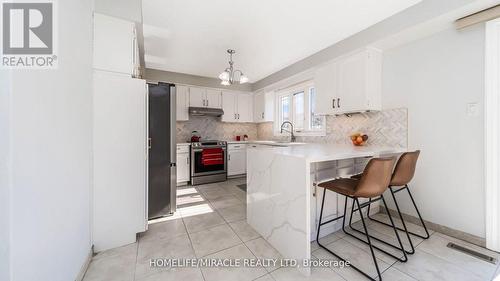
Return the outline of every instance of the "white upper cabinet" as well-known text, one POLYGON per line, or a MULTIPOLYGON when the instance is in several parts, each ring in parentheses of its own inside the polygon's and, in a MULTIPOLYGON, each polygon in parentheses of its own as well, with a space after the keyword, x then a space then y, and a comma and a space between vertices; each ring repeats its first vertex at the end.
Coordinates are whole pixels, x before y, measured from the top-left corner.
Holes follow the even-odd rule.
POLYGON ((189 120, 189 114, 188 110, 189 104, 189 88, 186 86, 181 85, 177 85, 176 88, 176 111, 177 121, 185 121, 189 120))
POLYGON ((224 113, 220 119, 224 122, 238 122, 237 115, 237 94, 232 92, 223 92, 222 95, 222 108, 224 112, 224 113))
POLYGON ((206 89, 206 107, 213 108, 222 108, 222 94, 221 90, 206 89))
POLYGON ((253 105, 254 103, 253 110, 254 122, 272 122, 274 118, 274 92, 267 92, 263 93, 255 93, 254 98, 253 105))
POLYGON ((222 95, 222 108, 224 112, 222 119, 223 122, 253 122, 252 111, 253 105, 253 100, 252 95, 248 94, 231 92, 224 91, 222 95))
POLYGON ((93 63, 94 69, 124 74, 133 77, 137 76, 139 67, 138 50, 138 45, 136 37, 136 33, 135 24, 132 22, 104 15, 98 13, 94 13, 94 59, 93 63))
POLYGON ((336 114, 336 109, 334 103, 336 103, 337 91, 337 81, 336 77, 337 69, 337 63, 330 63, 318 69, 315 74, 315 79, 314 83, 316 95, 316 113, 321 114, 336 114))
POLYGON ((237 97, 237 107, 238 121, 241 122, 253 122, 252 113, 253 105, 252 107, 253 101, 253 96, 249 94, 238 94, 237 97))
POLYGON ((221 90, 211 89, 207 89, 195 87, 189 87, 189 106, 194 107, 220 108, 222 108, 222 95, 221 90))
POLYGON ((323 114, 339 114, 381 109, 381 51, 371 48, 366 49, 338 59, 318 69, 315 74, 316 102, 316 108, 318 113, 323 114))
POLYGON ((206 90, 202 88, 193 87, 189 87, 189 106, 192 107, 205 107, 206 101, 206 90))

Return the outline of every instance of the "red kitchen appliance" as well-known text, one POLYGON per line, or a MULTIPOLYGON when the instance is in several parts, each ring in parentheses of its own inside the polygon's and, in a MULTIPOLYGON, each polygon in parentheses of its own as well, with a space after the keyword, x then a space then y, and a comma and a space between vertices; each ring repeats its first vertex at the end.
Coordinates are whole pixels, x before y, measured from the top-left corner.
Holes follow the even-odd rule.
POLYGON ((227 180, 227 143, 223 141, 217 141, 203 140, 205 141, 195 142, 191 144, 191 184, 196 185, 209 183, 223 181, 227 180))

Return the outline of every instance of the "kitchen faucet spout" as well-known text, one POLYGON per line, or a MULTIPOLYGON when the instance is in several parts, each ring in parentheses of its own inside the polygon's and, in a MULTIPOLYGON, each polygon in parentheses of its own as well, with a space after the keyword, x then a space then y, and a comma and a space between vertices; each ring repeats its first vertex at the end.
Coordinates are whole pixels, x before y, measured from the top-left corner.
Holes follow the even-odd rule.
POLYGON ((285 121, 281 124, 281 128, 280 132, 283 133, 283 131, 289 132, 290 134, 290 142, 295 142, 296 140, 296 136, 295 138, 293 124, 289 121, 285 121), (289 124, 291 129, 289 130, 284 129, 284 126, 287 124, 289 124))

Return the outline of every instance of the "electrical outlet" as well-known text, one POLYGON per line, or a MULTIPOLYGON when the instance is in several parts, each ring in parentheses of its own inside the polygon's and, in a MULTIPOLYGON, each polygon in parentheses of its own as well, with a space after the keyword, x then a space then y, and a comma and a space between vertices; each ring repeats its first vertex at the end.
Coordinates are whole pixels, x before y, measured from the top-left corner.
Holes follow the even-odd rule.
POLYGON ((479 111, 478 104, 476 103, 468 103, 467 106, 467 116, 474 117, 479 115, 479 111))

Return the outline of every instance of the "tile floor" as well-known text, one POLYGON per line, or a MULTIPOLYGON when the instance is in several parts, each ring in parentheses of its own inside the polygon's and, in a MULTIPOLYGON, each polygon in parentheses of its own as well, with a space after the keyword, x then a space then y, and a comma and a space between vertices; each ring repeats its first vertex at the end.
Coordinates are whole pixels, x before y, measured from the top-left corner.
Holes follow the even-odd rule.
MULTIPOLYGON (((250 268, 193 268, 171 269, 151 268, 148 261, 152 258, 279 258, 280 254, 246 223, 245 192, 235 186, 246 181, 242 178, 214 184, 180 187, 178 191, 178 211, 174 216, 150 225, 149 230, 140 236, 137 243, 99 253, 93 259, 83 280, 88 281, 104 280, 109 281, 153 281, 160 280, 217 281, 256 280, 261 281, 284 280, 367 280, 351 268, 313 268, 311 276, 307 278, 301 275, 293 268, 266 267, 250 268)), ((433 233, 429 240, 415 239, 416 254, 409 256, 409 262, 403 263, 397 262, 388 255, 376 252, 380 268, 383 272, 383 280, 491 280, 500 273, 498 266, 480 260, 447 248, 446 244, 451 241, 489 255, 500 258, 498 254, 439 233, 433 233)), ((367 245, 340 232, 321 238, 321 242, 367 271, 375 278, 376 274, 367 245)), ((386 227, 372 222, 367 224, 372 234, 387 241, 392 240, 393 232, 386 227)), ((311 247, 313 259, 336 259, 313 242, 311 247)), ((418 226, 409 224, 412 231, 423 231, 418 226)), ((374 243, 393 253, 400 254, 379 243, 374 243)), ((383 214, 376 214, 381 219, 387 219, 383 214)), ((403 236, 403 243, 408 246, 408 240, 403 236)), ((358 223, 353 226, 360 229, 361 225, 358 223)))

